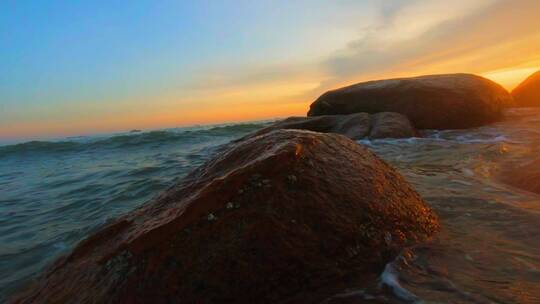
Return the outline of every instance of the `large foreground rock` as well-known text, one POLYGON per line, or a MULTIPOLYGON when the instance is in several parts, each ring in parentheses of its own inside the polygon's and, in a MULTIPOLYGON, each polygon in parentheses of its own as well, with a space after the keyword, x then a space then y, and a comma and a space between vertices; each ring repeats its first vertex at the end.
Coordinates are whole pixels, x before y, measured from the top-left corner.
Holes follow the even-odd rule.
POLYGON ((540 159, 539 159, 520 165, 509 168, 502 173, 503 181, 513 186, 527 191, 534 192, 540 194, 540 159))
POLYGON ((264 134, 275 130, 288 129, 306 130, 324 133, 335 133, 344 135, 351 139, 356 140, 367 138, 373 139, 388 138, 406 138, 418 136, 418 133, 405 116, 398 113, 385 112, 372 115, 365 113, 358 113, 347 115, 327 115, 312 117, 291 117, 275 123, 254 133, 247 136, 247 138, 264 134))
POLYGON ((365 82, 327 92, 321 96, 311 105, 308 116, 347 114, 362 112, 372 113, 385 112, 398 112, 408 117, 417 129, 454 129, 476 127, 499 120, 502 116, 503 109, 512 104, 512 97, 504 88, 490 80, 470 74, 447 74, 365 82))
POLYGON ((517 106, 524 107, 540 107, 540 70, 529 77, 511 92, 517 106))
POLYGON ((175 186, 140 208, 124 216, 79 244, 70 255, 60 260, 20 298, 21 302, 82 303, 304 303, 317 302, 327 296, 320 293, 332 288, 334 282, 349 276, 360 278, 365 274, 377 273, 405 246, 425 240, 438 229, 437 218, 416 192, 395 170, 366 149, 343 136, 293 130, 279 130, 226 146, 217 156, 190 174, 175 186))

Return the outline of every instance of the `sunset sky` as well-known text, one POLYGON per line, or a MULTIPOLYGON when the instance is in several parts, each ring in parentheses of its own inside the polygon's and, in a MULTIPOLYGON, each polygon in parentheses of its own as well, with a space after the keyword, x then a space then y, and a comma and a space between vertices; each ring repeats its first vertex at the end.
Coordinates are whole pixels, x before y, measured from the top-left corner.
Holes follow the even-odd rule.
POLYGON ((0 1, 0 140, 35 138, 181 126, 195 124, 253 120, 305 114, 310 103, 325 90, 365 80, 438 73, 471 72, 493 79, 509 89, 540 68, 540 0, 456 0, 452 1, 418 0, 379 0, 213 1, 208 0, 186 1, 7 1, 0 1))

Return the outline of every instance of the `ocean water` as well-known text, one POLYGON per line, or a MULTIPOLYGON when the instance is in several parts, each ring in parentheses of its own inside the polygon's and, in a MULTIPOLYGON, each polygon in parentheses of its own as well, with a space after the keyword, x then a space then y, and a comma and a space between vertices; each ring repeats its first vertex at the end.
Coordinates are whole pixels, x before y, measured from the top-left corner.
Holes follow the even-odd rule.
POLYGON ((135 208, 171 185, 210 157, 214 148, 231 140, 265 126, 269 122, 172 129, 147 132, 134 132, 108 136, 68 138, 52 142, 32 142, 0 147, 0 274, 0 302, 37 274, 56 258, 67 252, 79 241, 108 221, 135 208))
POLYGON ((441 221, 442 231, 429 243, 405 250, 394 262, 388 264, 372 288, 356 290, 359 299, 375 299, 376 303, 540 303, 540 195, 517 189, 500 182, 502 168, 515 164, 522 164, 540 158, 540 109, 524 109, 508 110, 505 121, 476 129, 429 132, 422 138, 395 140, 361 141, 397 168, 437 212, 441 221))
MULTIPOLYGON (((443 229, 431 242, 406 250, 371 282, 349 282, 349 287, 334 298, 377 303, 540 303, 540 196, 507 186, 499 181, 501 168, 509 164, 526 162, 540 157, 540 109, 511 109, 505 121, 480 128, 467 130, 426 131, 423 138, 392 140, 359 141, 398 169, 440 216, 443 229)), ((217 146, 265 126, 267 122, 121 134, 107 137, 73 138, 55 142, 36 142, 0 147, 0 274, 0 302, 34 277, 47 265, 105 222, 138 206, 170 185, 210 157, 217 146)))

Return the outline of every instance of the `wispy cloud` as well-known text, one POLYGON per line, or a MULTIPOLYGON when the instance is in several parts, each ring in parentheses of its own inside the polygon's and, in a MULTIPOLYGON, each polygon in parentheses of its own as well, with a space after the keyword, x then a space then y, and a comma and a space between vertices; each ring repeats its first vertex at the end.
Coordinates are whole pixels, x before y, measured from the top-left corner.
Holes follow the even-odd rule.
MULTIPOLYGON (((242 99, 273 104, 293 101, 307 103, 326 90, 350 82, 423 73, 465 72, 482 73, 530 61, 535 57, 534 50, 534 35, 540 34, 540 19, 535 15, 540 9, 540 2, 533 0, 508 1, 504 0, 456 0, 450 4, 443 1, 427 0, 395 0, 375 3, 376 18, 367 25, 363 23, 357 23, 356 37, 352 36, 347 44, 335 46, 335 51, 314 60, 238 65, 204 70, 189 83, 182 85, 181 90, 193 100, 194 96, 224 96, 232 92, 243 91, 242 99), (523 50, 520 56, 505 54, 513 49, 523 50), (275 93, 285 87, 289 88, 286 95, 275 93), (266 90, 267 94, 254 94, 266 90), (526 45, 531 46, 528 50, 524 49, 526 45), (298 88, 296 95, 293 88, 298 88)), ((342 9, 360 9, 356 1, 342 0, 336 2, 342 9)), ((354 27, 349 21, 346 26, 354 27)))
POLYGON ((540 43, 534 41, 534 36, 540 33, 540 18, 536 15, 540 8, 540 2, 531 0, 508 1, 479 0, 475 1, 454 1, 450 4, 442 1, 414 1, 407 4, 401 3, 382 10, 381 23, 366 30, 363 36, 350 42, 347 47, 326 59, 323 64, 331 78, 322 86, 327 89, 338 83, 354 79, 360 79, 375 75, 379 76, 417 72, 455 72, 459 71, 480 72, 529 60, 535 54, 523 53, 518 56, 509 52, 506 56, 501 51, 512 52, 511 46, 516 47, 519 40, 525 36, 532 37, 533 41, 527 40, 531 48, 539 47, 540 43))
POLYGON ((336 77, 346 77, 360 73, 365 73, 377 69, 390 67, 405 60, 431 52, 440 45, 442 41, 435 41, 437 36, 446 35, 446 28, 451 23, 458 23, 477 12, 473 9, 484 7, 491 1, 456 1, 450 9, 447 3, 440 1, 401 1, 394 5, 381 8, 381 18, 379 23, 365 29, 363 35, 350 43, 337 54, 327 59, 325 63, 330 73, 336 77))

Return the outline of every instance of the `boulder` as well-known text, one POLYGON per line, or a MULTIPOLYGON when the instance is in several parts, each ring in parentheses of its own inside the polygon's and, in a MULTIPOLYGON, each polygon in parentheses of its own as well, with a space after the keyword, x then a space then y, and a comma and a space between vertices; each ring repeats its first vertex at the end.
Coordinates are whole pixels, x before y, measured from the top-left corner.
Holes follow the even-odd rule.
POLYGON ((503 108, 512 105, 513 100, 510 94, 502 87, 494 82, 479 76, 468 74, 446 74, 365 82, 327 92, 311 104, 308 116, 347 114, 362 112, 372 113, 385 112, 397 112, 407 116, 415 127, 419 129, 458 129, 476 127, 502 119, 503 108))
POLYGON ((326 115, 315 117, 291 117, 275 123, 254 133, 254 135, 261 135, 275 130, 286 129, 291 129, 306 130, 324 133, 335 133, 344 135, 351 139, 355 140, 364 138, 369 135, 371 120, 370 115, 366 113, 354 113, 356 114, 344 115, 326 115))
POLYGON ((540 70, 529 77, 517 87, 512 91, 512 95, 515 101, 516 106, 523 107, 540 107, 540 70))
POLYGON ((508 184, 520 189, 540 194, 540 158, 533 161, 523 164, 515 166, 510 167, 503 171, 503 181, 508 184))
POLYGON ((385 112, 372 115, 365 113, 358 113, 346 115, 327 115, 311 117, 291 117, 275 123, 267 127, 248 135, 243 139, 267 133, 275 130, 286 129, 291 129, 306 130, 324 133, 335 133, 344 135, 350 139, 357 140, 367 138, 377 139, 382 138, 405 138, 418 136, 418 133, 405 116, 398 113, 385 112))
POLYGON ((365 148, 343 136, 295 130, 278 130, 224 146, 217 155, 165 192, 82 241, 69 255, 59 260, 32 286, 15 301, 23 303, 224 303, 319 302, 331 293, 324 294, 335 282, 351 276, 358 278, 366 274, 380 273, 386 263, 394 258, 403 247, 426 240, 439 228, 436 215, 398 172, 365 148))
POLYGON ((369 136, 370 139, 395 138, 405 138, 414 137, 418 135, 417 131, 412 126, 408 118, 401 114, 393 112, 382 112, 371 115, 372 119, 372 125, 369 136))

